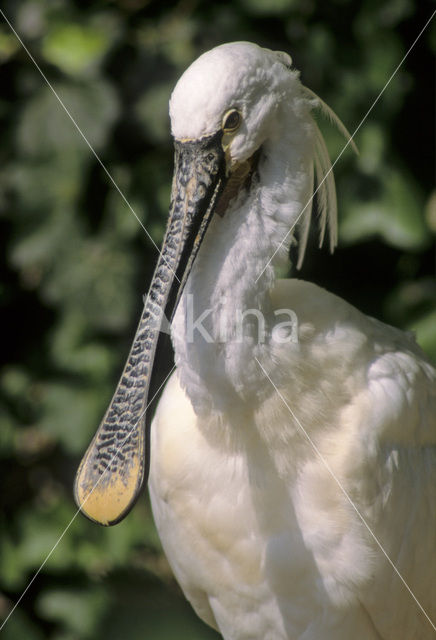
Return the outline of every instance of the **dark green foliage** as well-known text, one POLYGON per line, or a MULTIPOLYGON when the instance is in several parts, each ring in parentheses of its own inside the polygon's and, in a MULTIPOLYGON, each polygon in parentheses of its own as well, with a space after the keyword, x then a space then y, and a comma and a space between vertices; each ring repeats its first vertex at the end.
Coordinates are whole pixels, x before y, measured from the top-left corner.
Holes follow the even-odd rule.
MULTIPOLYGON (((76 514, 71 492, 75 469, 105 409, 121 369, 158 252, 5 22, 0 18, 1 126, 0 165, 0 289, 4 366, 0 375, 0 436, 2 516, 0 559, 0 616, 5 617, 66 527, 70 525, 2 632, 5 639, 56 640, 118 639, 187 640, 217 637, 198 621, 177 590, 163 556, 145 496, 123 523, 111 529, 101 529, 76 514)), ((162 238, 169 200, 172 160, 167 101, 177 77, 198 54, 221 42, 244 39, 291 53, 304 82, 329 104, 353 132, 433 11, 432 3, 409 0, 312 2, 307 0, 234 0, 230 2, 115 0, 111 2, 70 0, 7 2, 2 7, 75 120, 157 245, 162 238)), ((366 312, 416 333, 423 348, 436 360, 436 292, 435 271, 436 197, 434 189, 434 86, 432 56, 436 50, 436 22, 428 28, 356 136, 360 157, 347 151, 336 166, 340 222, 340 248, 333 257, 317 249, 315 237, 301 275, 335 291, 366 312)), ((344 143, 328 124, 321 124, 334 160, 344 143)))

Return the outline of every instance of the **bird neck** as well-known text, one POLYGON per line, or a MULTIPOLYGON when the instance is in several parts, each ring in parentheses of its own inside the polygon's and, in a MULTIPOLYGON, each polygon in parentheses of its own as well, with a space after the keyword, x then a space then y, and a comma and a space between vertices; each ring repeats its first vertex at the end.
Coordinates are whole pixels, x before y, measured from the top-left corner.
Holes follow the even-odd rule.
POLYGON ((226 412, 229 406, 248 402, 263 384, 263 374, 256 359, 261 362, 268 358, 269 348, 276 319, 270 298, 270 292, 274 285, 274 267, 286 262, 292 236, 289 232, 305 205, 312 189, 310 163, 310 132, 294 125, 263 143, 257 174, 253 179, 249 190, 242 193, 232 202, 223 217, 215 216, 210 225, 183 293, 173 323, 172 332, 176 361, 181 383, 190 398, 196 412, 201 415, 211 411, 226 412))

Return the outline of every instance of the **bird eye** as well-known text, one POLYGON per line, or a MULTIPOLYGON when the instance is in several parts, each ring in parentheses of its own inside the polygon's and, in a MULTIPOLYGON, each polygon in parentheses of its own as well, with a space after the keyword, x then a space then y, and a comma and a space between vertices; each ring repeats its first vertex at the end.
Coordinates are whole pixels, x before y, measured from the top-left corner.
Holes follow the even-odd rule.
POLYGON ((223 128, 224 132, 232 132, 236 130, 239 126, 241 121, 241 115, 237 110, 233 109, 226 113, 223 119, 223 128))

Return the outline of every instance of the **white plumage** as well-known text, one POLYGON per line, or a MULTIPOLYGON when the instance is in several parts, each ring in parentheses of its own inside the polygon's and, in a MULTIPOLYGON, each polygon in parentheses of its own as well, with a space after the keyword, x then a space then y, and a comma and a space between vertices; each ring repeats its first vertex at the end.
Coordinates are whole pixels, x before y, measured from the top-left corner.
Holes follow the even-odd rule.
MULTIPOLYGON (((271 52, 245 42, 221 46, 201 56, 182 76, 171 98, 172 133, 177 140, 198 140, 219 130, 228 109, 237 109, 241 116, 240 127, 223 137, 229 173, 260 151, 256 175, 230 202, 223 217, 213 216, 178 306, 172 329, 177 369, 163 393, 152 428, 150 488, 154 515, 167 557, 184 592, 199 615, 229 640, 372 640, 425 639, 435 637, 436 606, 436 372, 411 336, 367 317, 342 300, 315 285, 295 279, 275 281, 274 267, 286 261, 294 224, 299 220, 304 246, 310 219, 310 206, 303 210, 313 192, 313 167, 321 181, 330 168, 325 147, 310 111, 321 104, 301 83, 286 54, 271 52), (298 321, 298 342, 282 339, 280 309, 293 310, 298 321), (257 322, 247 316, 242 340, 237 328, 241 310, 258 310, 265 320, 265 341, 258 341, 257 322), (189 314, 196 318, 209 309, 202 323, 207 335, 195 330, 191 341, 189 314), (379 543, 413 593, 413 597, 386 558, 379 543), (286 236, 272 263, 267 262, 286 236)), ((331 245, 337 237, 334 186, 330 176, 323 184, 321 230, 329 229, 331 245)))

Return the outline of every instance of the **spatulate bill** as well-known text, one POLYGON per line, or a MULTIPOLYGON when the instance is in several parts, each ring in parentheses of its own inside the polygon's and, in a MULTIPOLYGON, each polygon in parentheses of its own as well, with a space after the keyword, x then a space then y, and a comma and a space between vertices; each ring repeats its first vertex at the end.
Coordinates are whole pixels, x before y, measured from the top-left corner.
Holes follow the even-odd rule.
MULTIPOLYGON (((175 167, 169 220, 162 249, 131 349, 118 385, 108 409, 78 469, 74 490, 76 502, 85 516, 102 525, 116 524, 125 517, 135 503, 148 472, 150 411, 147 405, 150 389, 156 392, 160 384, 153 375, 153 364, 158 346, 162 321, 172 318, 188 275, 212 215, 217 200, 224 186, 225 160, 221 145, 221 134, 216 134, 198 141, 176 142, 175 167)), ((165 379, 160 370, 161 383, 165 379)))

